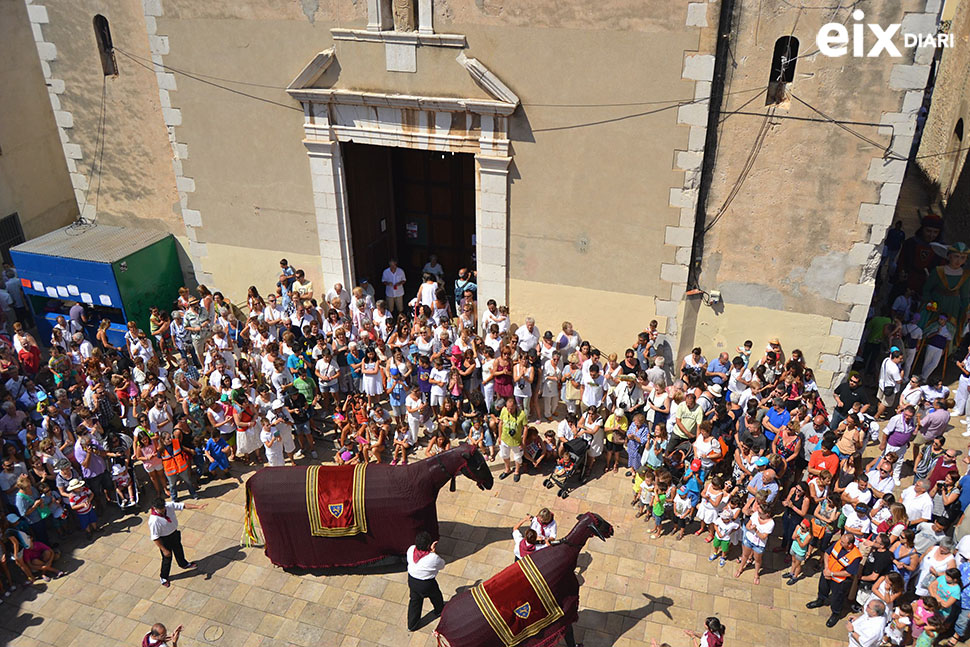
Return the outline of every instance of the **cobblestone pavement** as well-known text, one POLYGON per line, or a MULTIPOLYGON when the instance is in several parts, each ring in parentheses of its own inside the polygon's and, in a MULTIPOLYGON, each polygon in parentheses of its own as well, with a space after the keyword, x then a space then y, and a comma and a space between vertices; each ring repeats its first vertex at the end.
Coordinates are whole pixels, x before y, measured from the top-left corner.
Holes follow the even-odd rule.
MULTIPOLYGON (((233 480, 208 485, 201 492, 206 509, 179 513, 187 557, 199 561, 199 571, 182 572, 174 566, 172 587, 158 585, 159 554, 148 537, 145 514, 117 518, 92 542, 65 542, 62 568, 70 572, 66 577, 24 592, 22 586, 0 606, 0 642, 16 646, 105 647, 138 645, 152 622, 184 626, 182 645, 241 647, 296 645, 333 646, 382 645, 393 647, 434 645, 433 622, 412 635, 405 630, 407 595, 406 574, 397 569, 376 574, 322 576, 290 574, 273 566, 259 548, 241 548, 245 488, 233 480)), ((787 587, 779 574, 785 570, 782 553, 767 552, 761 585, 753 585, 751 568, 736 580, 734 560, 721 568, 707 560, 711 547, 699 537, 649 539, 645 519, 635 519, 630 482, 620 473, 601 475, 563 500, 542 487, 542 477, 527 473, 518 484, 496 480, 492 491, 479 491, 469 479, 459 477, 456 494, 443 487, 437 503, 442 535, 439 551, 448 563, 438 579, 446 599, 459 589, 491 576, 512 561, 511 525, 544 505, 554 511, 563 536, 579 512, 594 510, 615 526, 615 536, 606 542, 591 538, 580 560, 581 602, 577 636, 587 647, 640 645, 653 639, 679 647, 689 645, 682 629, 702 627, 704 618, 716 613, 728 627, 726 644, 780 647, 845 647, 845 623, 826 629, 827 609, 807 610, 804 605, 814 597, 817 576, 787 587)), ((959 423, 948 435, 954 447, 966 448, 959 423)), ((496 476, 501 469, 498 462, 491 464, 496 476)))

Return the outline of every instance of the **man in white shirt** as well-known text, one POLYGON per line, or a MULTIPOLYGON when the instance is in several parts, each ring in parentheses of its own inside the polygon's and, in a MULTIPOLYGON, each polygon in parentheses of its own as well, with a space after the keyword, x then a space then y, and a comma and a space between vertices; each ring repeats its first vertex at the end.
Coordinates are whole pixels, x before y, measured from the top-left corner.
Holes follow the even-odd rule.
POLYGON ((270 336, 274 338, 279 338, 280 326, 286 324, 287 318, 282 307, 277 304, 277 295, 268 295, 266 302, 267 304, 263 312, 263 321, 269 329, 270 336))
POLYGON ((347 313, 352 298, 350 292, 344 289, 341 283, 335 283, 333 287, 326 293, 325 300, 327 304, 332 304, 335 298, 339 298, 340 302, 340 308, 342 312, 347 313))
POLYGON ((866 475, 869 480, 869 485, 875 497, 882 498, 884 495, 892 492, 895 486, 895 481, 893 475, 893 466, 883 459, 871 470, 866 475))
POLYGON ((877 395, 879 404, 875 418, 880 420, 887 409, 893 410, 897 399, 902 389, 901 385, 903 378, 901 366, 904 360, 903 351, 896 350, 891 353, 889 357, 883 360, 879 373, 877 395))
POLYGON ((161 584, 166 587, 170 586, 169 577, 173 555, 180 568, 185 569, 195 568, 197 564, 186 560, 181 541, 181 537, 175 512, 184 509, 204 509, 207 504, 202 504, 167 502, 161 497, 156 497, 149 511, 148 526, 150 537, 160 550, 162 558, 160 577, 161 584))
POLYGON ((873 494, 870 488, 867 475, 862 474, 845 488, 841 496, 841 500, 843 504, 842 513, 847 517, 858 503, 862 503, 868 505, 873 501, 873 494))
POLYGON ((901 497, 901 501, 905 508, 909 521, 910 527, 915 526, 922 522, 932 520, 933 501, 928 492, 931 487, 929 482, 925 479, 920 479, 911 486, 903 490, 901 497))
POLYGON ((154 406, 148 412, 148 417, 151 431, 154 435, 158 435, 164 432, 173 432, 173 414, 172 409, 167 402, 167 398, 163 395, 156 396, 154 406))
POLYGON ((385 286, 386 303, 390 311, 395 313, 399 313, 403 312, 403 305, 404 285, 406 281, 406 276, 404 271, 397 264, 396 259, 391 258, 388 267, 383 271, 382 278, 382 282, 385 286))
POLYGON ((540 339, 539 331, 535 325, 535 320, 531 317, 527 317, 524 325, 520 326, 516 331, 518 338, 518 348, 520 352, 527 353, 538 346, 540 339))
POLYGON ((605 379, 600 373, 598 365, 594 364, 590 368, 589 377, 584 379, 581 388, 581 400, 583 412, 591 406, 598 406, 602 404, 605 393, 605 379))
POLYGON ((498 310, 497 303, 494 299, 489 299, 486 303, 486 309, 482 316, 481 327, 483 334, 488 332, 492 324, 498 325, 502 317, 498 310))
POLYGON ((878 598, 873 596, 866 604, 861 614, 849 619, 847 626, 849 641, 849 647, 875 647, 880 644, 887 621, 885 604, 878 598))
POLYGON ((432 541, 429 533, 422 531, 416 535, 415 544, 408 548, 406 555, 407 561, 409 596, 409 600, 407 616, 407 630, 413 632, 420 628, 421 613, 424 599, 429 598, 432 604, 434 617, 440 616, 444 605, 443 597, 435 578, 445 565, 444 561, 436 552, 438 541, 432 541))

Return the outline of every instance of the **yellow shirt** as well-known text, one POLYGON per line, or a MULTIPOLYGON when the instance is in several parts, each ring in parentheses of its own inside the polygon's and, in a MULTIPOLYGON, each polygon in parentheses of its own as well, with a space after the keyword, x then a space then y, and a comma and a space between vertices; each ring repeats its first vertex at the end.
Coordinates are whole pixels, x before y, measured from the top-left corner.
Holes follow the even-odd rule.
POLYGON ((517 447, 522 445, 523 435, 523 431, 527 422, 527 415, 524 411, 520 411, 513 416, 507 408, 503 408, 500 414, 501 431, 500 440, 510 447, 517 447))
POLYGON ((605 428, 607 432, 609 442, 620 443, 625 442, 629 423, 625 415, 618 417, 614 414, 611 414, 606 421, 605 428))

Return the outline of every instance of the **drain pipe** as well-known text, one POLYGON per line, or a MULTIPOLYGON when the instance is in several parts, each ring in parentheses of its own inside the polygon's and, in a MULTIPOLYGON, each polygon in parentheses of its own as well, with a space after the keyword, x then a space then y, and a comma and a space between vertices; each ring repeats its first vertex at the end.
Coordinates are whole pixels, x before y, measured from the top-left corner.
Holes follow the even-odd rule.
POLYGON ((698 283, 704 251, 705 228, 707 224, 707 215, 706 208, 711 186, 717 154, 718 136, 718 129, 725 91, 725 80, 730 57, 731 31, 737 0, 721 0, 714 68, 710 95, 706 137, 696 209, 692 249, 687 285, 688 290, 698 288, 698 283))

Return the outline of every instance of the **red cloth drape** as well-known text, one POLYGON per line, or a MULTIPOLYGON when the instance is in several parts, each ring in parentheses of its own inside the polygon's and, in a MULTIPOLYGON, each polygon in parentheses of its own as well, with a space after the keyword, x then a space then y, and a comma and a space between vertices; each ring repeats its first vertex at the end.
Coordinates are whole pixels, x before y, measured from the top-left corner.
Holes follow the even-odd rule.
POLYGON ((364 471, 367 465, 343 466, 309 467, 307 473, 307 504, 312 534, 318 536, 344 536, 366 532, 366 521, 363 508, 364 471))
POLYGON ((513 645, 537 633, 562 616, 563 612, 553 597, 546 582, 533 563, 531 557, 524 557, 474 589, 472 595, 489 624, 505 645, 513 645))

